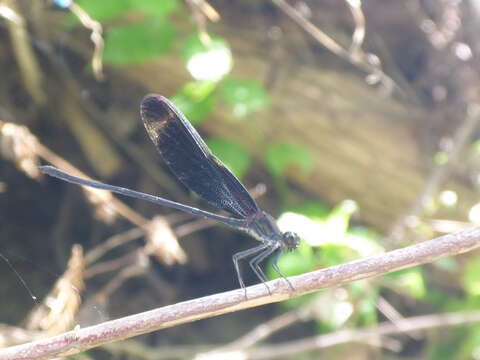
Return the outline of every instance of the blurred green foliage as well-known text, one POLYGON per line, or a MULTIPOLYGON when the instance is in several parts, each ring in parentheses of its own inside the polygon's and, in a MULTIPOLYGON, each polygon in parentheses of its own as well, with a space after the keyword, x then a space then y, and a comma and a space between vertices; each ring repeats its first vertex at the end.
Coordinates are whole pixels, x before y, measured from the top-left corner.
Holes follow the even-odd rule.
POLYGON ((299 169, 306 175, 312 169, 313 163, 309 151, 301 146, 297 146, 281 143, 276 143, 268 146, 266 153, 266 161, 268 168, 275 176, 279 177, 283 176, 286 171, 290 166, 294 166, 299 169))
POLYGON ((424 279, 424 275, 421 267, 415 267, 411 268, 405 269, 385 275, 385 278, 392 280, 391 282, 392 286, 397 292, 406 294, 413 298, 421 299, 426 296, 426 289, 424 279))
POLYGON ((250 164, 250 156, 246 148, 241 144, 232 141, 221 139, 217 139, 211 138, 207 140, 207 144, 214 154, 216 154, 235 175, 241 179, 245 174, 250 164))
POLYGON ((115 26, 110 28, 105 40, 104 60, 116 65, 124 65, 138 63, 162 54, 168 50, 173 40, 174 34, 174 28, 165 21, 157 19, 147 19, 133 24, 115 26))
POLYGON ((462 279, 463 285, 468 295, 473 296, 480 296, 480 262, 474 258, 467 262, 462 275, 462 279))
MULTIPOLYGON (((233 62, 228 40, 212 35, 206 43, 194 29, 184 38, 179 39, 174 25, 169 20, 169 16, 182 10, 181 3, 176 0, 79 0, 78 4, 94 19, 103 22, 105 26, 105 45, 104 60, 116 66, 122 66, 143 62, 177 49, 172 44, 179 43, 179 55, 193 79, 181 87, 171 99, 193 124, 199 124, 218 106, 226 105, 231 112, 232 117, 246 121, 254 113, 268 108, 270 101, 268 93, 259 80, 250 79, 238 79, 229 75, 233 62), (126 24, 114 21, 128 12, 140 13, 126 24), (206 65, 212 65, 209 72, 206 65)), ((480 263, 474 258, 465 262, 462 269, 456 259, 448 258, 436 262, 431 266, 459 279, 457 293, 451 293, 429 282, 424 269, 417 267, 395 272, 380 278, 358 281, 336 289, 331 289, 283 302, 286 309, 309 306, 316 309, 316 327, 319 332, 328 332, 339 328, 374 325, 378 320, 377 304, 382 293, 388 292, 410 302, 427 304, 436 312, 471 309, 480 307, 480 263)), ((314 201, 297 204, 281 216, 279 222, 281 227, 299 233, 303 239, 297 251, 284 254, 279 261, 279 266, 287 276, 296 275, 379 253, 384 251, 381 237, 370 229, 351 223, 352 216, 359 210, 353 201, 347 200, 332 208, 314 201)), ((265 164, 278 186, 285 183, 285 175, 293 169, 307 176, 315 164, 308 149, 300 145, 278 142, 265 144, 265 164)), ((464 359, 480 353, 480 329, 476 327, 451 330, 449 340, 439 339, 429 351, 429 359, 464 359)), ((225 139, 214 138, 206 141, 213 152, 240 178, 245 176, 251 163, 251 156, 244 144, 225 139)), ((446 152, 438 152, 433 161, 438 165, 444 164, 448 158, 446 152)), ((441 207, 432 199, 429 208, 432 213, 441 207)), ((278 276, 269 265, 268 276, 273 279, 278 276)), ((480 146, 478 141, 473 148, 474 152, 479 153, 480 146)), ((419 231, 426 234, 432 229, 419 227, 419 231)), ((279 192, 289 191, 284 185, 279 192)))
POLYGON ((197 80, 220 81, 232 70, 232 55, 228 42, 221 38, 210 35, 201 37, 199 33, 194 33, 183 41, 181 51, 181 55, 185 61, 186 67, 192 77, 197 80))
POLYGON ((179 6, 178 0, 160 0, 162 1, 154 0, 129 0, 131 8, 136 8, 143 12, 144 14, 153 16, 157 18, 161 18, 165 17, 169 15, 174 11, 178 10, 179 6))
POLYGON ((203 43, 198 33, 195 32, 189 36, 183 41, 181 49, 181 55, 183 59, 186 63, 194 57, 199 54, 203 54, 213 50, 230 51, 230 47, 227 41, 222 38, 214 36, 209 35, 208 43, 203 43))
POLYGON ((150 15, 159 18, 166 17, 179 8, 179 4, 178 0, 108 0, 77 0, 76 2, 89 16, 98 21, 103 22, 114 19, 130 11, 139 11, 146 15, 150 15))
POLYGON ((182 112, 193 125, 200 123, 214 108, 216 103, 214 93, 216 86, 216 82, 206 81, 193 81, 188 83, 175 95, 171 99, 173 102, 182 112))
MULTIPOLYGON (((102 1, 90 0, 78 0, 77 3, 89 16, 98 21, 102 22, 113 19, 123 14, 128 11, 132 8, 132 0, 106 0, 102 1)), ((71 20, 75 18, 72 13, 71 20)))
MULTIPOLYGON (((279 226, 295 231, 301 236, 303 241, 297 251, 284 254, 279 260, 279 266, 287 276, 297 275, 309 271, 335 265, 384 251, 380 244, 380 236, 371 230, 358 226, 350 226, 350 220, 357 210, 357 205, 352 200, 347 200, 330 210, 323 205, 310 202, 296 208, 295 213, 286 213, 279 218, 279 226)), ((372 325, 376 320, 376 304, 378 292, 368 279, 347 285, 339 298, 339 289, 331 289, 299 298, 291 299, 283 304, 288 308, 295 308, 299 306, 314 306, 318 303, 327 310, 318 314, 319 331, 330 331, 341 326, 347 322, 366 325, 372 325)), ((277 278, 278 274, 269 265, 267 274, 271 278, 277 278)))
POLYGON ((247 116, 253 112, 261 110, 269 105, 269 99, 265 89, 259 82, 251 80, 241 80, 230 78, 222 83, 221 93, 226 103, 232 106, 234 116, 240 118, 247 116))

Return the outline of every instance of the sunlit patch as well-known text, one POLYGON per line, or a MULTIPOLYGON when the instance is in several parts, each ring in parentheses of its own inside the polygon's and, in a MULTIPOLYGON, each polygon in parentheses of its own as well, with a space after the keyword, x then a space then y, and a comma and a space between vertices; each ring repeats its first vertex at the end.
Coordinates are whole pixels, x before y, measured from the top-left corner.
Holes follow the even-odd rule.
POLYGON ((187 69, 195 80, 206 80, 217 81, 230 72, 232 65, 232 56, 230 50, 225 45, 219 46, 214 43, 210 49, 203 52, 196 53, 190 57, 187 63, 187 69))
POLYGON ((331 315, 331 321, 333 325, 337 326, 337 327, 342 325, 343 324, 349 319, 353 312, 353 305, 348 301, 340 301, 335 303, 332 310, 331 315))
POLYGON ((475 347, 472 351, 472 355, 471 353, 473 359, 477 360, 480 359, 480 346, 477 346, 479 347, 475 347))
POLYGON ((0 121, 0 156, 15 163, 16 167, 30 177, 39 180, 40 178, 40 172, 38 168, 39 163, 38 152, 38 139, 32 134, 28 128, 12 123, 0 121))
POLYGON ((370 256, 384 252, 384 248, 377 243, 371 239, 365 236, 360 236, 356 234, 347 234, 347 236, 343 237, 341 242, 337 242, 349 247, 357 252, 361 257, 365 257, 370 256))
POLYGON ((452 207, 456 205, 458 200, 457 192, 449 190, 445 190, 440 193, 439 199, 443 206, 452 207))
POLYGON ((214 352, 199 354, 194 357, 195 360, 221 360, 225 359, 236 360, 243 360, 247 359, 247 354, 243 351, 239 350, 239 351, 223 351, 214 352))
POLYGON ((233 110, 234 116, 237 118, 241 118, 247 115, 248 113, 248 107, 244 104, 236 104, 235 106, 234 104, 233 110))
POLYGON ((469 212, 468 217, 471 222, 476 223, 480 223, 480 203, 478 203, 472 207, 469 212))
POLYGON ((321 232, 321 227, 319 223, 310 219, 306 216, 299 214, 291 212, 286 212, 280 216, 277 222, 279 226, 282 231, 292 231, 296 233, 305 241, 311 246, 317 246, 321 244, 321 236, 319 236, 321 232))
POLYGON ((4 18, 17 24, 21 24, 22 23, 22 19, 12 8, 5 5, 0 5, 0 16, 4 18))
POLYGON ((368 234, 364 231, 359 231, 349 230, 349 224, 350 216, 357 210, 358 206, 354 201, 346 200, 336 207, 325 220, 313 220, 306 216, 296 213, 288 212, 281 215, 278 220, 278 225, 282 231, 291 231, 297 233, 304 242, 313 247, 328 245, 335 245, 350 248, 361 256, 368 256, 385 251, 378 243, 372 234, 368 234))
POLYGON ((340 293, 336 290, 329 290, 320 294, 317 298, 317 302, 322 305, 314 308, 315 316, 323 322, 335 328, 342 326, 350 318, 354 311, 353 305, 349 299, 349 293, 344 289, 340 293))
POLYGON ((343 208, 345 213, 352 214, 358 210, 358 206, 356 202, 353 200, 348 199, 343 201, 342 201, 341 205, 343 208))
POLYGON ((433 158, 435 164, 439 166, 445 164, 448 160, 448 155, 446 152, 440 151, 435 154, 433 158))
POLYGON ((417 269, 413 268, 414 269, 409 269, 397 277, 395 279, 396 286, 408 292, 412 297, 417 298, 423 298, 426 294, 426 290, 425 286, 424 279, 421 272, 417 269))
POLYGON ((473 55, 472 50, 469 45, 465 44, 467 43, 458 42, 453 46, 453 50, 456 56, 460 59, 464 61, 467 61, 471 59, 473 55))

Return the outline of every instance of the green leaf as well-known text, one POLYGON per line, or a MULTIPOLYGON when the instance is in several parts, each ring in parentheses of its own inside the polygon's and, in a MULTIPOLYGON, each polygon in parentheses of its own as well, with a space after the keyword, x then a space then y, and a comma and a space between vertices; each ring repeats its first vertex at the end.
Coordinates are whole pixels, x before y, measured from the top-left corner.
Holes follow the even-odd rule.
POLYGON ((373 231, 364 227, 357 226, 349 230, 345 237, 345 243, 350 245, 349 246, 353 249, 362 257, 372 256, 383 252, 384 250, 380 244, 380 236, 373 231))
POLYGON ((159 55, 167 51, 173 39, 174 33, 173 27, 168 22, 151 19, 146 20, 138 23, 114 27, 112 27, 106 37, 105 42, 104 60, 113 64, 120 65, 139 63, 159 55))
MULTIPOLYGON (((315 266, 315 258, 313 248, 303 241, 300 244, 299 248, 292 252, 283 253, 278 260, 278 265, 280 269, 285 276, 290 276, 302 274, 312 270, 315 266)), ((318 296, 319 292, 314 294, 310 294, 300 297, 296 297, 283 302, 282 305, 289 309, 295 309, 314 300, 318 296)), ((272 259, 266 267, 268 279, 274 279, 279 277, 279 274, 274 271, 271 263, 272 259)))
POLYGON ((196 101, 201 101, 213 94, 216 87, 216 83, 212 81, 194 81, 188 83, 182 88, 181 93, 186 95, 192 99, 196 101))
POLYGON ((196 101, 185 95, 186 94, 179 93, 171 98, 172 102, 176 105, 190 122, 191 124, 196 125, 202 122, 202 121, 212 110, 214 108, 215 102, 213 97, 208 97, 200 101, 196 101))
MULTIPOLYGON (((460 299, 459 294, 446 293, 443 289, 434 287, 430 285, 427 290, 426 295, 422 300, 424 302, 429 304, 435 308, 444 311, 464 311, 468 309, 467 301, 475 300, 479 298, 474 298, 468 297, 466 300, 463 296, 460 299)), ((480 307, 480 302, 475 303, 476 308, 480 307)))
POLYGON ((221 94, 226 102, 233 107, 233 115, 238 118, 244 117, 255 111, 261 110, 269 105, 269 98, 267 93, 263 86, 259 82, 251 80, 243 80, 227 79, 222 85, 221 90, 221 94))
POLYGON ((216 84, 213 82, 201 81, 187 83, 181 91, 171 98, 172 102, 177 106, 192 124, 198 124, 213 110, 215 103, 214 98, 212 95, 216 84))
POLYGON ((371 326, 377 323, 378 317, 377 319, 378 310, 377 312, 378 295, 378 291, 365 281, 357 281, 349 284, 349 288, 360 286, 362 292, 361 296, 357 300, 356 312, 357 322, 358 326, 371 326))
POLYGON ((274 144, 269 147, 266 152, 266 158, 267 166, 274 176, 281 176, 292 166, 303 171, 304 175, 312 170, 313 163, 309 150, 299 146, 294 146, 282 143, 274 144))
POLYGON ((456 346, 452 346, 450 349, 452 355, 456 355, 458 359, 474 359, 478 358, 478 354, 480 353, 480 328, 477 326, 469 326, 467 335, 462 337, 463 343, 461 347, 461 354, 455 353, 456 346))
MULTIPOLYGON (((177 0, 130 0, 131 6, 136 8, 148 15, 151 15, 158 18, 163 18, 167 16, 179 8, 179 4, 177 0)), ((105 0, 103 0, 96 0, 101 2, 105 0)))
POLYGON ((218 49, 230 51, 230 48, 228 42, 222 38, 208 34, 210 39, 210 43, 206 43, 202 42, 198 33, 194 33, 185 39, 181 47, 181 55, 186 62, 192 59, 195 55, 208 52, 214 49, 218 49))
POLYGON ((407 293, 411 296, 415 298, 424 298, 426 295, 426 291, 423 273, 421 267, 414 267, 407 269, 401 270, 385 275, 385 277, 389 279, 394 280, 394 285, 397 290, 402 290, 407 293))
POLYGON ((471 149, 475 155, 480 155, 480 140, 475 141, 471 146, 471 149))
POLYGON ((380 244, 382 237, 372 229, 362 226, 356 226, 349 229, 349 235, 360 238, 377 245, 380 244))
MULTIPOLYGON (((151 15, 157 18, 164 18, 179 8, 178 0, 78 0, 77 3, 92 19, 103 22, 114 19, 127 12, 136 9, 143 12, 147 15, 151 15)), ((77 23, 79 22, 73 14, 68 24, 71 22, 77 23)))
POLYGON ((187 69, 190 73, 192 77, 198 80, 218 81, 231 71, 232 65, 232 56, 230 48, 227 42, 221 38, 211 36, 205 43, 201 41, 198 33, 187 38, 182 45, 181 54, 186 63, 187 69))
POLYGON ((131 10, 132 5, 130 0, 79 0, 75 2, 93 19, 99 21, 104 21, 109 20, 115 18, 124 13, 131 10))
POLYGON ((331 234, 336 234, 335 238, 344 238, 348 230, 350 219, 353 213, 357 210, 358 206, 354 201, 350 200, 344 200, 332 210, 328 217, 324 223, 324 227, 332 229, 328 232, 331 234))
POLYGON ((357 253, 351 248, 343 244, 330 243, 326 243, 319 246, 320 250, 317 254, 317 263, 321 264, 323 267, 327 267, 337 265, 345 262, 350 261, 358 257, 357 253))
POLYGON ((317 202, 307 202, 292 208, 291 211, 304 215, 314 220, 324 220, 329 214, 331 210, 327 205, 317 202))
POLYGON ((475 359, 475 347, 478 346, 478 339, 479 331, 472 332, 473 338, 468 335, 471 333, 468 328, 458 328, 452 327, 448 329, 448 337, 435 332, 429 335, 430 340, 429 353, 424 356, 425 359, 434 360, 452 360, 475 359), (435 334, 436 338, 431 337, 435 334))
POLYGON ((440 151, 435 154, 433 158, 435 164, 438 166, 444 165, 448 160, 448 154, 445 152, 440 151))
POLYGON ((224 162, 227 166, 237 177, 242 178, 246 172, 249 166, 250 162, 250 156, 248 152, 243 145, 231 141, 220 139, 208 139, 207 143, 209 147, 216 156, 224 162))
MULTIPOLYGON (((299 308, 311 306, 311 303, 318 297, 321 292, 314 292, 316 293, 312 293, 297 297, 294 297, 280 303, 280 306, 284 307, 285 309, 289 309, 298 310, 299 308)), ((328 332, 330 331, 325 331, 328 332)))
POLYGON ((462 275, 462 281, 467 292, 469 294, 473 296, 480 296, 480 276, 479 278, 480 270, 480 263, 478 258, 471 258, 467 263, 465 267, 464 271, 462 275))
POLYGON ((447 258, 442 258, 433 262, 434 266, 437 266, 444 271, 446 271, 452 273, 456 272, 460 269, 457 262, 454 258, 450 257, 445 257, 447 258))
MULTIPOLYGON (((302 274, 310 271, 316 267, 315 258, 314 253, 312 247, 305 242, 301 240, 299 247, 295 251, 283 253, 278 260, 278 265, 282 272, 287 276, 292 276, 302 274)), ((267 268, 267 274, 269 279, 273 279, 281 277, 275 271, 271 265, 271 259, 270 264, 267 268)))

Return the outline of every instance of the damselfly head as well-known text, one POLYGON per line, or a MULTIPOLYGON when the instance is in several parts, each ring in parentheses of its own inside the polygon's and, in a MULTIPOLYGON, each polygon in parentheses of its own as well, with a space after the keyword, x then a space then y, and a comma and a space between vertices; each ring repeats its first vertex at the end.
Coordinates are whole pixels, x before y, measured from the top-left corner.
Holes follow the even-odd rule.
POLYGON ((283 246, 286 251, 292 251, 296 249, 299 246, 300 240, 299 236, 296 233, 292 232, 286 232, 282 234, 283 246))

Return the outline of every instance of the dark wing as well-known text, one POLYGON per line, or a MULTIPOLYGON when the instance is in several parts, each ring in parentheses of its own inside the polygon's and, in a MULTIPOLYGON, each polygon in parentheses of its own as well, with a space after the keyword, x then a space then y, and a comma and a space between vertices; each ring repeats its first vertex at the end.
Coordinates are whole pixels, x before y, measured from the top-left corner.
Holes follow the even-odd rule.
POLYGON ((253 215, 259 210, 257 205, 243 185, 239 181, 211 152, 198 133, 180 111, 167 99, 160 95, 152 94, 146 96, 141 102, 141 116, 148 134, 169 167, 174 174, 184 185, 214 206, 227 211, 239 218, 246 218, 253 215))

